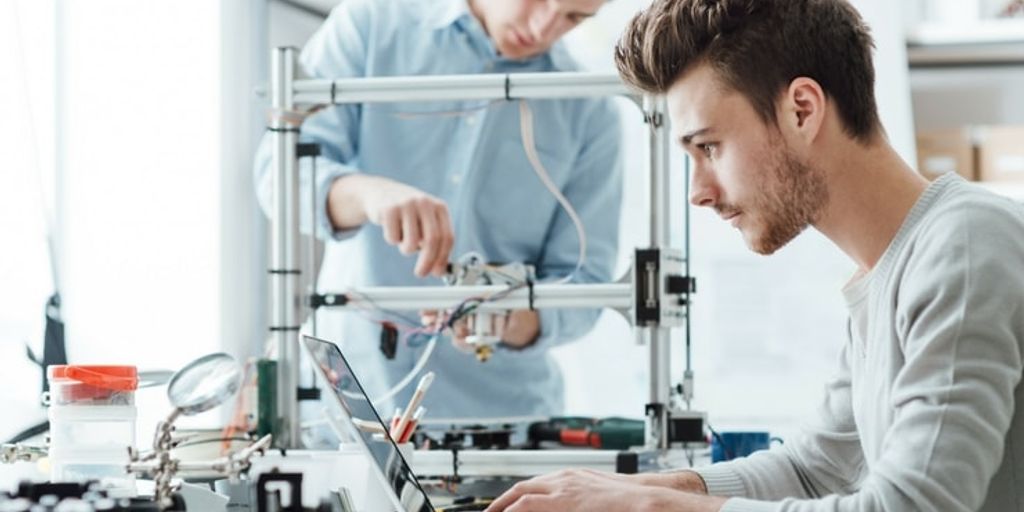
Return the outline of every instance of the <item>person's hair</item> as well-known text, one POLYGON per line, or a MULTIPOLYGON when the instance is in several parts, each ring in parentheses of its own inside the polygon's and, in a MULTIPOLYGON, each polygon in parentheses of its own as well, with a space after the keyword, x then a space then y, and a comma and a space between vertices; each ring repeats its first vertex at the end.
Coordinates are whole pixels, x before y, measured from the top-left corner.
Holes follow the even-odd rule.
POLYGON ((656 0, 633 18, 615 48, 615 61, 622 78, 638 89, 652 93, 665 93, 689 68, 707 61, 720 83, 745 96, 765 123, 777 124, 776 101, 795 78, 806 77, 815 80, 836 106, 845 132, 865 143, 881 130, 874 93, 873 41, 868 27, 856 10, 844 0, 656 0))

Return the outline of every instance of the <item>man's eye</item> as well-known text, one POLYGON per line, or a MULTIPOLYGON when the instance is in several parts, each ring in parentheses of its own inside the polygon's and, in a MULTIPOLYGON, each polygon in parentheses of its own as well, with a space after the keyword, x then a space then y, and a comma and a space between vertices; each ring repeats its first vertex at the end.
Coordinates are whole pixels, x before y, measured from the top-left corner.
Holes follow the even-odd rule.
POLYGON ((580 23, 586 19, 586 16, 576 13, 571 13, 566 16, 571 23, 576 24, 580 23))
POLYGON ((701 143, 696 145, 697 149, 707 158, 712 158, 714 155, 715 145, 711 143, 701 143))

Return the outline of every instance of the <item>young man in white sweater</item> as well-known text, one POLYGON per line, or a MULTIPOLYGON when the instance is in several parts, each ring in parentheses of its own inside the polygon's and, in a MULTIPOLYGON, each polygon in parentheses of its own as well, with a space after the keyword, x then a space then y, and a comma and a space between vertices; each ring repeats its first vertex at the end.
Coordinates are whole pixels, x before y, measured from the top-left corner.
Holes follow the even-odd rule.
POLYGON ((1024 343, 1024 206, 981 190, 952 173, 929 183, 906 164, 891 147, 880 124, 873 94, 872 40, 862 18, 845 0, 657 0, 633 19, 615 52, 623 79, 643 90, 667 94, 674 131, 694 162, 692 204, 713 208, 741 232, 749 248, 770 255, 810 225, 828 237, 859 266, 844 290, 850 317, 849 334, 817 415, 796 440, 743 459, 671 474, 626 476, 571 470, 520 483, 496 501, 489 510, 856 511, 1024 511, 1024 418, 1022 378, 1024 343))

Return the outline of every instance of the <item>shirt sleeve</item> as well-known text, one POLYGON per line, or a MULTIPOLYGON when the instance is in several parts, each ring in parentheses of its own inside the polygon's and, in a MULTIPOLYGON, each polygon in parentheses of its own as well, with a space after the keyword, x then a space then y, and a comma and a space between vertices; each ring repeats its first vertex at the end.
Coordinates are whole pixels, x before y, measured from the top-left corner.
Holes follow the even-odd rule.
MULTIPOLYGON (((973 211, 936 223, 913 249, 919 256, 905 268, 896 300, 896 330, 905 362, 896 376, 891 398, 893 422, 884 435, 881 455, 855 489, 823 489, 837 493, 818 498, 797 495, 774 503, 741 498, 728 501, 723 511, 800 511, 804 512, 908 510, 953 512, 978 510, 983 504, 991 480, 1003 460, 1005 438, 1011 424, 1016 390, 1022 373, 1021 345, 1024 335, 1024 279, 1019 262, 1024 261, 1024 230, 1019 217, 1005 210, 985 212, 986 207, 972 207, 973 211)), ((744 484, 743 494, 757 498, 758 485, 749 483, 739 463, 735 466, 744 484)), ((814 481, 823 481, 820 467, 802 466, 814 481)), ((807 464, 798 458, 790 458, 797 464, 807 464)))
POLYGON ((709 494, 730 497, 744 497, 759 500, 779 500, 790 497, 817 498, 834 493, 846 494, 853 491, 864 470, 864 460, 852 410, 850 373, 848 361, 850 345, 849 339, 840 354, 838 369, 833 377, 826 385, 824 397, 818 408, 815 420, 804 427, 799 436, 782 446, 758 452, 744 458, 696 469, 707 485, 709 494))
MULTIPOLYGON (((575 160, 572 177, 562 191, 581 219, 587 238, 586 262, 573 276, 571 283, 606 283, 611 281, 618 247, 619 216, 622 197, 621 131, 618 112, 612 101, 602 100, 585 122, 588 132, 580 151, 575 160)), ((567 214, 560 209, 547 233, 537 268, 537 277, 540 282, 549 282, 570 274, 577 267, 579 244, 575 226, 567 214)), ((600 309, 539 309, 541 333, 535 343, 524 349, 510 352, 528 354, 547 349, 580 337, 592 328, 600 314, 600 309)))
MULTIPOLYGON (((335 180, 347 174, 359 172, 352 164, 358 153, 361 106, 355 103, 327 107, 306 119, 301 128, 300 142, 320 144, 321 156, 315 159, 305 158, 299 159, 300 201, 300 228, 305 233, 315 232, 320 239, 342 240, 356 234, 359 228, 341 231, 335 229, 330 221, 327 210, 328 191, 335 180), (311 213, 310 200, 315 201, 315 219, 311 213), (316 185, 316 197, 312 198, 311 183, 316 185)), ((333 10, 328 18, 309 41, 300 54, 299 61, 310 78, 327 79, 365 76, 374 19, 372 0, 346 0, 333 10)), ((274 208, 271 202, 273 171, 272 164, 273 140, 268 132, 261 141, 254 162, 254 172, 258 201, 268 217, 274 208)))

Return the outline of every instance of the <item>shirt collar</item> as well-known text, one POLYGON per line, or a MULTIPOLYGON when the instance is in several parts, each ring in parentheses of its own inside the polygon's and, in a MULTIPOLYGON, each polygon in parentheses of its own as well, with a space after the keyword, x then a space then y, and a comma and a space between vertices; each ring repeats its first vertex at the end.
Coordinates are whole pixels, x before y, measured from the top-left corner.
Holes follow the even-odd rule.
MULTIPOLYGON (((499 60, 505 60, 498 56, 494 48, 493 41, 490 40, 479 21, 474 17, 469 8, 468 0, 447 0, 439 3, 439 7, 427 21, 429 26, 434 29, 443 29, 457 23, 465 30, 472 32, 495 58, 499 60)), ((509 63, 527 65, 543 60, 549 59, 551 68, 555 71, 575 71, 579 69, 578 65, 568 52, 563 41, 558 41, 548 51, 524 61, 506 61, 509 63)))

